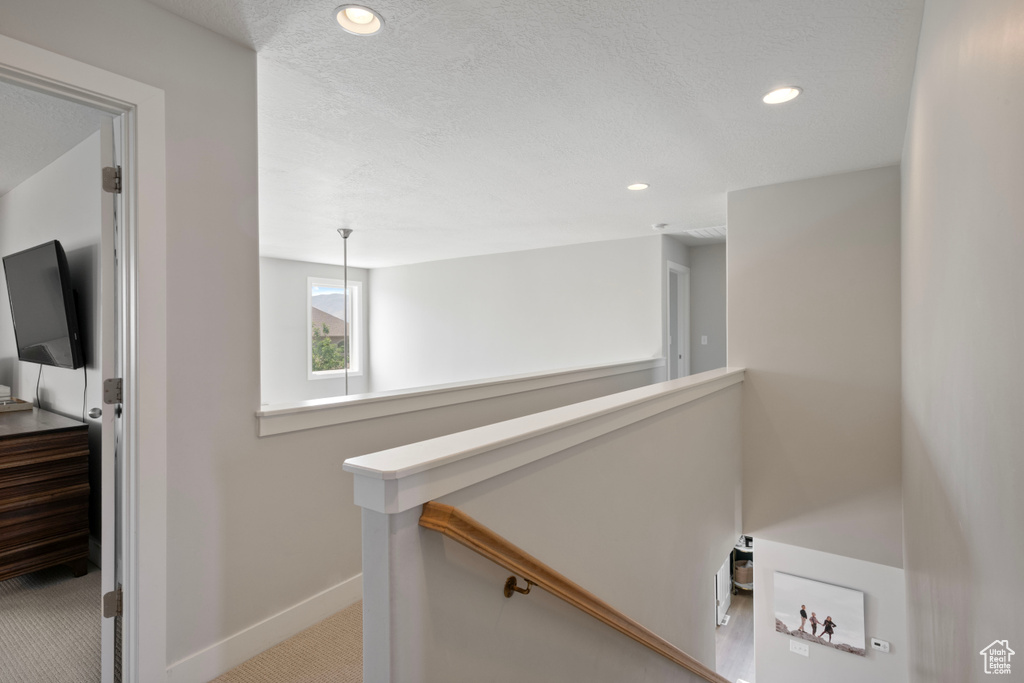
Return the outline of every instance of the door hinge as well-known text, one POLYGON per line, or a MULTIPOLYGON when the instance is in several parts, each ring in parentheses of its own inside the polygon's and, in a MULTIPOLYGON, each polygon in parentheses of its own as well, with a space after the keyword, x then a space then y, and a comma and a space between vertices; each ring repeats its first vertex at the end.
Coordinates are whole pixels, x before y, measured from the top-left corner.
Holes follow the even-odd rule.
POLYGON ((102 187, 104 191, 109 193, 120 194, 122 190, 122 174, 120 165, 113 167, 104 167, 102 170, 102 187))
POLYGON ((112 378, 104 381, 103 386, 103 400, 104 404, 119 404, 123 402, 122 383, 122 378, 112 378))
POLYGON ((102 601, 103 615, 104 618, 110 618, 123 615, 123 593, 122 588, 119 584, 116 589, 103 595, 102 601))

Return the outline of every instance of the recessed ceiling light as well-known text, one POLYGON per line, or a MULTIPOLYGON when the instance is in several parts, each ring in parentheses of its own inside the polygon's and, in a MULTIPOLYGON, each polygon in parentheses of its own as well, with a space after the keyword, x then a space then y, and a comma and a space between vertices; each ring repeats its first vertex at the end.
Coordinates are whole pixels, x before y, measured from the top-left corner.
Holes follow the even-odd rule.
POLYGON ((636 183, 628 186, 627 185, 627 189, 633 191, 638 191, 645 190, 649 188, 649 184, 645 183, 636 183))
POLYGON ((763 101, 768 104, 777 104, 791 101, 801 94, 802 89, 795 86, 788 86, 776 89, 763 96, 763 101))
POLYGON ((377 12, 364 6, 356 5, 342 5, 335 10, 336 20, 343 30, 356 35, 372 35, 380 31, 383 24, 383 19, 377 12))

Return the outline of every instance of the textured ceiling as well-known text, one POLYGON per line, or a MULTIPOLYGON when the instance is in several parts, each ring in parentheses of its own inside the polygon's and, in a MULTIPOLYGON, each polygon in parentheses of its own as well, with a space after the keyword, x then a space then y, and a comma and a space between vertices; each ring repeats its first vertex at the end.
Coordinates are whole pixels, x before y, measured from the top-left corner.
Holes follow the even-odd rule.
POLYGON ((468 255, 652 234, 651 224, 668 223, 668 232, 726 224, 726 192, 766 184, 897 163, 900 159, 923 0, 367 0, 387 21, 381 34, 361 38, 341 31, 333 22, 334 3, 294 0, 153 0, 159 5, 258 50, 261 253, 274 257, 337 262, 342 251, 336 227, 352 227, 351 263, 374 267, 468 255), (773 86, 802 85, 805 94, 792 103, 771 107, 760 100, 773 86), (651 183, 644 193, 625 190, 632 182, 651 183))
POLYGON ((0 81, 0 196, 5 194, 98 130, 112 116, 92 108, 0 81))

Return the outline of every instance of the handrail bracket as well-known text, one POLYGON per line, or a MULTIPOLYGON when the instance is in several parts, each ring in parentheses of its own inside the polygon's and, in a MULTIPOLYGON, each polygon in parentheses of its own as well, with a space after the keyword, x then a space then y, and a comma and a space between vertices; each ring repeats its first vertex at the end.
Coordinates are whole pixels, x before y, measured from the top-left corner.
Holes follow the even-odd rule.
POLYGON ((524 589, 517 585, 517 580, 515 576, 509 576, 504 585, 504 595, 506 598, 510 598, 517 592, 524 595, 528 595, 532 587, 537 584, 529 580, 526 580, 527 587, 524 589))

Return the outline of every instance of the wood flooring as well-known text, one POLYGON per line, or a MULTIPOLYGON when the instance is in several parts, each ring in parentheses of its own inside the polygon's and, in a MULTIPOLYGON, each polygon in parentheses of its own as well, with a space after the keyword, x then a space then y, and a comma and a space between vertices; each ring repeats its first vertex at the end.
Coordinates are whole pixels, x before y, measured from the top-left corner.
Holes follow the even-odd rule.
POLYGON ((740 591, 737 595, 733 595, 728 613, 730 617, 728 625, 716 627, 716 671, 732 682, 740 680, 750 683, 755 683, 754 672, 753 607, 752 593, 748 591, 740 591))

